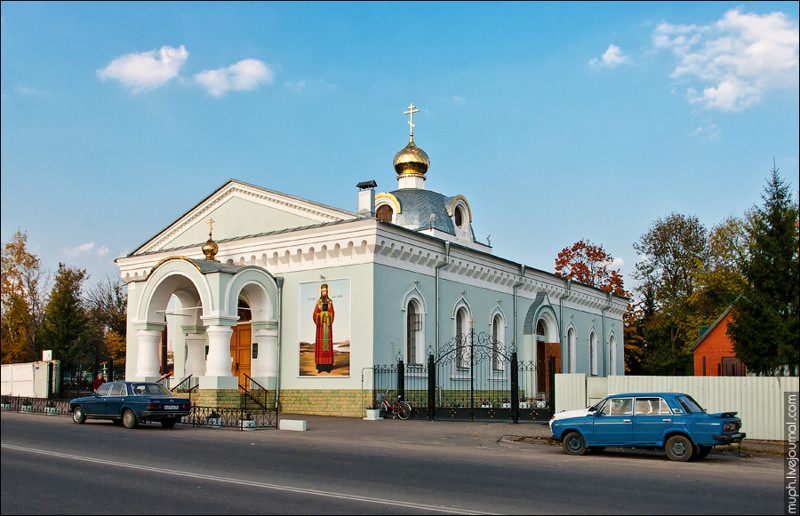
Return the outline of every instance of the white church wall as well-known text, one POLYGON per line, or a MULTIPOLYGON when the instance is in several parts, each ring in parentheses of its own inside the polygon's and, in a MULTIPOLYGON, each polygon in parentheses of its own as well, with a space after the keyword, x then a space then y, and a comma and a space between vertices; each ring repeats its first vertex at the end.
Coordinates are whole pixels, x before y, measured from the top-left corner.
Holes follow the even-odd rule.
MULTIPOLYGON (((373 366, 372 334, 373 330, 372 303, 373 281, 372 266, 367 264, 349 266, 331 267, 284 274, 281 338, 281 354, 280 363, 281 389, 313 389, 328 390, 361 388, 361 373, 364 368, 373 366), (328 376, 324 373, 317 376, 305 376, 300 374, 300 325, 308 323, 313 324, 312 313, 300 313, 301 301, 300 297, 303 286, 335 281, 342 283, 345 279, 349 284, 349 301, 350 363, 348 376, 328 376)), ((339 316, 340 311, 334 302, 334 323, 339 316)), ((334 341, 338 339, 334 329, 334 341)))

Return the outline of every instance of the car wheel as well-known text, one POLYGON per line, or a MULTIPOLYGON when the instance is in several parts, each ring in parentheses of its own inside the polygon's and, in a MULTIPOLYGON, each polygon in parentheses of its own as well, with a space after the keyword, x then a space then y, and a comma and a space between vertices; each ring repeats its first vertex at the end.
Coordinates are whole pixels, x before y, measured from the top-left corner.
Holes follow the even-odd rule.
POLYGON ((166 419, 162 419, 161 422, 162 427, 167 428, 173 428, 178 420, 175 418, 168 418, 166 419))
POLYGON ((84 412, 80 406, 76 406, 73 410, 72 417, 74 422, 78 424, 83 424, 86 420, 86 416, 84 412))
POLYGON ((585 442, 581 434, 577 432, 571 432, 564 437, 562 446, 565 452, 570 455, 583 455, 587 450, 585 442))
POLYGON ((589 449, 590 452, 595 453, 600 453, 604 451, 605 450, 605 446, 590 446, 589 449))
POLYGON ((695 459, 701 459, 707 456, 711 451, 713 447, 712 446, 708 446, 698 445, 695 450, 695 459))
POLYGON ((137 418, 134 412, 130 409, 126 409, 122 415, 122 423, 125 428, 131 429, 135 428, 138 424, 137 418))
POLYGON ((690 460, 694 453, 694 446, 688 438, 682 435, 674 435, 667 440, 665 447, 666 454, 670 460, 682 462, 690 460))

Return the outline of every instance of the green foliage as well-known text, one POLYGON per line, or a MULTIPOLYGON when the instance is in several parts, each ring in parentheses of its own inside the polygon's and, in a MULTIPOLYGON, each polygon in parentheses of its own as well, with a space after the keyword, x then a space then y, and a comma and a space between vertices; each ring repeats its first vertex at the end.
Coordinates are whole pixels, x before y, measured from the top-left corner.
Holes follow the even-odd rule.
POLYGON ((658 219, 633 247, 645 258, 636 267, 635 277, 641 281, 637 290, 644 306, 631 333, 638 335, 640 349, 636 350, 642 371, 648 374, 692 374, 693 356, 690 348, 699 337, 701 327, 710 325, 743 291, 745 284, 741 270, 749 252, 749 235, 746 230, 747 224, 741 219, 730 217, 708 232, 696 217, 673 213, 663 219, 658 219))
POLYGON ((55 278, 55 282, 46 307, 44 322, 41 331, 41 337, 46 346, 53 350, 53 359, 62 360, 64 368, 68 370, 80 366, 88 368, 94 365, 93 343, 94 337, 91 325, 81 297, 81 291, 82 285, 86 278, 86 271, 68 267, 60 262, 55 278))
POLYGON ((788 188, 779 175, 774 165, 769 180, 762 195, 763 205, 755 210, 749 230, 750 238, 749 259, 744 263, 743 270, 746 281, 743 300, 739 303, 729 330, 734 343, 735 352, 749 370, 758 374, 773 374, 782 366, 788 366, 796 374, 800 360, 800 308, 800 280, 798 264, 798 203, 791 196, 788 188))

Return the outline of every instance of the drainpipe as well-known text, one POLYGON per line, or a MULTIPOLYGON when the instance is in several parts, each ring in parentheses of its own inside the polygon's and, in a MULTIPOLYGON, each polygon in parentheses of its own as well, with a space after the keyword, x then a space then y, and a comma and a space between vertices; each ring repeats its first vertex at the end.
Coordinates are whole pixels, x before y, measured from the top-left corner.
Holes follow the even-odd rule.
MULTIPOLYGON (((560 298, 559 309, 559 331, 560 339, 564 339, 565 336, 563 332, 563 303, 564 299, 568 299, 571 294, 571 288, 572 278, 565 278, 565 284, 566 294, 560 298)), ((570 373, 573 373, 571 366, 571 356, 569 352, 569 343, 568 339, 566 344, 567 348, 567 353, 568 361, 567 365, 570 373)))
POLYGON ((440 330, 439 313, 439 270, 449 264, 450 248, 450 241, 444 241, 445 248, 444 246, 445 259, 436 264, 435 269, 435 351, 437 357, 439 353, 440 330))
POLYGON ((276 389, 275 409, 278 410, 279 404, 281 373, 281 368, 282 332, 283 328, 282 321, 282 289, 284 281, 283 276, 275 278, 278 289, 278 302, 277 306, 278 312, 278 340, 277 345, 278 349, 277 366, 276 389))
POLYGON ((517 341, 517 289, 524 284, 525 272, 526 268, 524 264, 520 264, 520 280, 512 286, 513 303, 512 312, 513 323, 512 324, 513 328, 512 339, 512 346, 515 351, 519 352, 516 345, 517 341))
POLYGON ((608 305, 604 307, 601 311, 601 325, 603 334, 602 336, 602 340, 603 372, 603 376, 607 377, 608 375, 606 360, 607 353, 606 352, 607 345, 606 342, 605 319, 605 311, 611 307, 612 301, 613 293, 609 292, 608 295, 608 305))

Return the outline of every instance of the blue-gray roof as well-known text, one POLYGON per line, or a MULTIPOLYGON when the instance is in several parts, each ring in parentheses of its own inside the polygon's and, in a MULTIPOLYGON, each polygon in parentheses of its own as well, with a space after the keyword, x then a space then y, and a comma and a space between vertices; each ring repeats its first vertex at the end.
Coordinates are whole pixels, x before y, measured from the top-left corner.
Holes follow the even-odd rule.
POLYGON ((401 211, 396 215, 395 224, 414 230, 421 230, 428 229, 431 224, 431 215, 435 215, 433 227, 438 230, 454 235, 455 231, 451 217, 447 208, 452 205, 455 197, 448 197, 438 192, 421 189, 401 189, 390 192, 399 202, 401 211))

